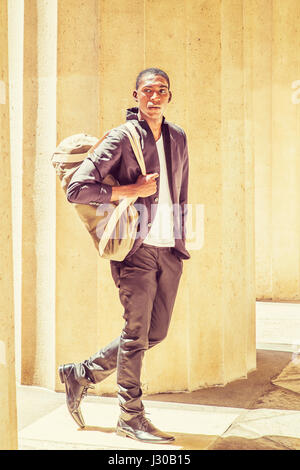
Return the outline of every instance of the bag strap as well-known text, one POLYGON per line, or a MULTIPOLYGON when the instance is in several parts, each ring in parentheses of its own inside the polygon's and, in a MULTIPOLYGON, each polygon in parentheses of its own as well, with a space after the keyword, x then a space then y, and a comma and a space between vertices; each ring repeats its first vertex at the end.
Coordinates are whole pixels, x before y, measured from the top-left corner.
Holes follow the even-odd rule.
MULTIPOLYGON (((121 201, 114 210, 106 226, 102 236, 99 242, 99 250, 100 256, 102 256, 105 248, 116 225, 124 212, 128 207, 131 204, 138 198, 135 197, 133 198, 125 198, 121 200, 121 201)), ((144 159, 140 143, 139 137, 134 125, 132 123, 126 122, 126 126, 129 131, 125 131, 129 139, 142 173, 144 175, 146 175, 146 171, 144 159)))
POLYGON ((140 143, 140 140, 137 132, 135 127, 132 123, 128 122, 125 123, 125 124, 129 132, 125 131, 127 135, 128 136, 136 158, 139 164, 141 171, 142 175, 146 176, 146 169, 143 154, 140 143))

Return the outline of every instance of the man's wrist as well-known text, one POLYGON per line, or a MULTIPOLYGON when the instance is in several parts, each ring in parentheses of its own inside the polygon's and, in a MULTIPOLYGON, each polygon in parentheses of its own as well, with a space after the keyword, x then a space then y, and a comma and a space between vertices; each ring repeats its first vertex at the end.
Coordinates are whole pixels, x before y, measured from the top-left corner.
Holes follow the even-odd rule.
POLYGON ((135 184, 131 184, 129 185, 113 186, 112 189, 111 201, 117 201, 123 198, 129 197, 130 198, 138 197, 138 193, 137 188, 135 184))

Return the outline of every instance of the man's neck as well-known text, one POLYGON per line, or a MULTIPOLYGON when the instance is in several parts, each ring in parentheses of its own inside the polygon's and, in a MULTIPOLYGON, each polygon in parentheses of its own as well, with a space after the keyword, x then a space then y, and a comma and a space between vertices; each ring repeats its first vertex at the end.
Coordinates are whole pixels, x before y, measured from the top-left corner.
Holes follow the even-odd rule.
POLYGON ((161 134, 161 130, 162 122, 163 118, 162 117, 158 119, 150 119, 145 116, 141 114, 140 109, 138 112, 138 118, 140 119, 144 119, 148 124, 151 130, 156 141, 160 138, 161 134))

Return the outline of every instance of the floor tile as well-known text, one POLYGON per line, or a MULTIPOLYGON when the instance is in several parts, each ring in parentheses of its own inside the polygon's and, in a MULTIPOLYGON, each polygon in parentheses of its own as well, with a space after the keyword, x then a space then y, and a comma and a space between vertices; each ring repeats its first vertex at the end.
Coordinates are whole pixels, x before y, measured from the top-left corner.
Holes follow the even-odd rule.
POLYGON ((84 430, 80 430, 70 416, 65 405, 61 406, 20 431, 20 447, 25 449, 38 448, 58 449, 63 448, 73 448, 124 449, 195 449, 205 449, 220 435, 224 432, 241 413, 241 409, 237 409, 196 405, 187 405, 151 402, 147 402, 146 407, 147 417, 159 428, 167 432, 174 433, 176 439, 172 444, 154 445, 141 443, 128 438, 116 436, 115 429, 119 413, 117 400, 100 398, 98 403, 82 403, 82 411, 87 425, 84 430))
POLYGON ((282 436, 291 437, 299 439, 300 437, 300 411, 271 409, 257 409, 255 410, 247 410, 237 418, 237 419, 223 435, 223 437, 235 436, 253 439, 265 436, 282 436))
POLYGON ((258 349, 270 349, 295 352, 299 351, 300 343, 300 303, 274 302, 256 302, 256 341, 258 349))

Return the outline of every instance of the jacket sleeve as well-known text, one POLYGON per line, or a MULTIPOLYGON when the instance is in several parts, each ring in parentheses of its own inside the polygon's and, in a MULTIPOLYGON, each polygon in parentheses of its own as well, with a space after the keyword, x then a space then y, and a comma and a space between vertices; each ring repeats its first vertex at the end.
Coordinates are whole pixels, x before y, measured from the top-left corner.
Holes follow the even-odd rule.
POLYGON ((183 158, 183 162, 182 181, 180 194, 179 201, 181 209, 182 223, 182 240, 185 241, 186 237, 186 229, 188 210, 188 205, 187 207, 188 199, 188 187, 189 169, 189 165, 188 148, 186 135, 184 133, 184 143, 183 158))
POLYGON ((113 173, 119 165, 122 153, 122 140, 125 134, 117 129, 113 129, 104 140, 103 140, 94 148, 86 159, 82 163, 76 171, 71 179, 66 192, 67 198, 69 202, 83 204, 100 204, 107 203, 111 200, 112 188, 110 185, 101 183, 109 173, 113 173))

